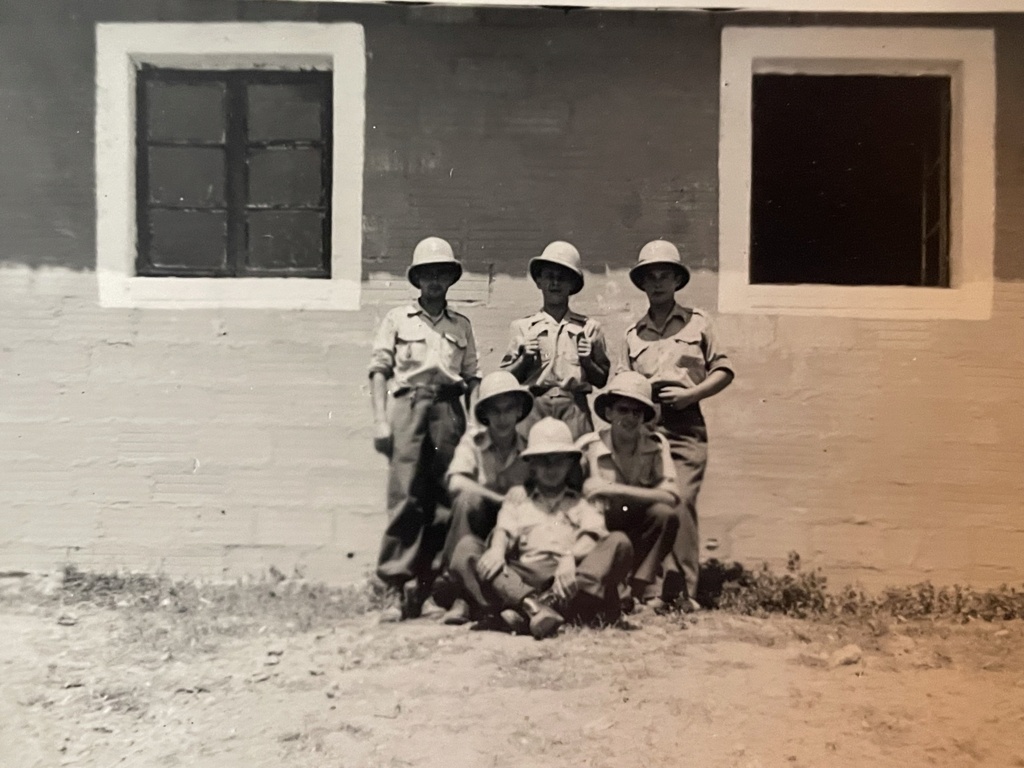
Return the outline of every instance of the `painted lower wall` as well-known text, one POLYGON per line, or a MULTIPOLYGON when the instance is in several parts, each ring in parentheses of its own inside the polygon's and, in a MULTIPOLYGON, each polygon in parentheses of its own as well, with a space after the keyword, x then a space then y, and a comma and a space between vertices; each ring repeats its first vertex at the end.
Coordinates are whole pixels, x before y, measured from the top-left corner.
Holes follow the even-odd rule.
MULTIPOLYGON (((139 2, 91 3, 88 18, 71 2, 4 3, 0 31, 0 156, 11 171, 0 177, 0 470, 0 570, 52 568, 66 562, 97 568, 128 567, 221 579, 275 567, 333 581, 357 579, 371 569, 383 523, 384 459, 372 454, 365 368, 373 328, 388 306, 367 303, 359 313, 100 309, 97 305, 93 220, 91 37, 94 21, 353 17, 366 25, 368 53, 364 274, 400 275, 413 242, 425 233, 446 234, 459 245, 471 270, 496 272, 489 303, 464 309, 476 326, 484 371, 496 368, 509 322, 537 304, 538 293, 522 276, 526 259, 555 236, 577 241, 590 271, 576 307, 600 317, 616 347, 628 320, 643 310, 643 298, 624 276, 640 242, 665 234, 685 245, 698 272, 683 298, 714 311, 717 293, 717 16, 363 9, 264 3, 139 2)), ((722 315, 718 326, 739 370, 735 385, 707 405, 713 455, 701 502, 704 539, 718 541, 715 557, 782 562, 791 549, 836 578, 876 585, 922 579, 987 584, 1024 579, 1024 246, 1024 25, 1010 19, 975 19, 997 28, 999 99, 995 310, 987 322, 906 322, 722 315)), ((729 16, 730 23, 773 19, 729 16)))

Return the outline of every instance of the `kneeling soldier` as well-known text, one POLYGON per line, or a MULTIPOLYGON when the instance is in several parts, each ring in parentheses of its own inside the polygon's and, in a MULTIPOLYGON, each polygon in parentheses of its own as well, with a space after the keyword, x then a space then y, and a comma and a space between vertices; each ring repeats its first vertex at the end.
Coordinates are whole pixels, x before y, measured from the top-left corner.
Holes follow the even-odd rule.
MULTIPOLYGON (((486 376, 481 380, 478 399, 474 407, 474 414, 480 427, 470 429, 459 442, 447 473, 447 485, 451 501, 452 517, 444 549, 444 563, 449 564, 457 543, 468 534, 485 540, 494 527, 498 512, 510 488, 524 484, 528 477, 528 465, 521 455, 526 447, 526 440, 515 428, 532 410, 533 398, 509 372, 497 371, 486 376)), ((470 607, 464 599, 456 598, 442 620, 447 624, 461 624, 470 620, 470 607)))
POLYGON ((584 437, 578 442, 585 455, 589 476, 583 485, 586 497, 603 508, 607 528, 627 533, 635 552, 635 562, 632 578, 633 598, 661 610, 666 604, 663 593, 662 562, 672 551, 679 529, 678 508, 680 497, 668 441, 651 427, 658 415, 652 401, 650 384, 641 374, 629 371, 616 374, 607 390, 595 398, 594 409, 599 417, 609 423, 610 427, 584 437))
POLYGON ((462 537, 453 554, 451 572, 466 596, 479 613, 498 613, 512 631, 528 630, 537 640, 555 634, 566 619, 614 621, 620 613, 619 588, 628 575, 633 553, 628 537, 622 533, 607 533, 601 512, 566 483, 571 469, 581 458, 566 424, 546 417, 531 428, 527 447, 522 454, 530 464, 530 478, 526 485, 511 489, 501 506, 489 545, 474 536, 462 537))

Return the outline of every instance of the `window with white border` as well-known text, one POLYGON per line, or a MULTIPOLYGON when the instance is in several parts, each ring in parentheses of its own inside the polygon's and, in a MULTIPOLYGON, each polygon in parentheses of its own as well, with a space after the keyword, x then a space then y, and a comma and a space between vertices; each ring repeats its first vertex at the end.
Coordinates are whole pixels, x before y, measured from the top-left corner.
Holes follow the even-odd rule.
POLYGON ((794 28, 730 27, 723 30, 720 91, 719 222, 720 235, 719 312, 816 315, 874 318, 935 319, 986 319, 992 316, 995 186, 995 83, 994 36, 991 30, 957 29, 812 27, 794 28), (755 74, 862 75, 905 76, 936 75, 950 78, 949 175, 949 287, 752 284, 750 277, 752 145, 752 85, 755 74))
POLYGON ((164 308, 225 307, 345 310, 360 308, 365 100, 365 44, 361 24, 269 23, 122 23, 97 25, 96 98, 97 272, 100 306, 164 308), (237 278, 223 277, 140 277, 136 275, 136 74, 141 65, 183 69, 331 70, 333 92, 331 216, 331 277, 323 280, 282 277, 237 278))

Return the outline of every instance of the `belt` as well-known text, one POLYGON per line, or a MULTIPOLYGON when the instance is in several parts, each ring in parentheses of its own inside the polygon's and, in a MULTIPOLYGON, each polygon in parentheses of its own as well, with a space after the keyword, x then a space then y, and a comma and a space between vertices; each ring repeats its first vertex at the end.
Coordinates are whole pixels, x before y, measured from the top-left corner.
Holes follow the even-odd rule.
POLYGON ((430 385, 412 385, 400 387, 393 391, 392 395, 396 398, 410 396, 415 400, 429 399, 436 401, 448 401, 457 400, 465 394, 466 388, 464 382, 454 384, 430 385))

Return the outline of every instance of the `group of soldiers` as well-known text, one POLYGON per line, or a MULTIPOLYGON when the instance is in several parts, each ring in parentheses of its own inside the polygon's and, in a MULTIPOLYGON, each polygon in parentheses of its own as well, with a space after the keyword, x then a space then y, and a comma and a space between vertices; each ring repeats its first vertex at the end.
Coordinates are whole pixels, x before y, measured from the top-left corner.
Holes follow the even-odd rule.
POLYGON ((628 276, 648 298, 648 310, 626 332, 622 366, 613 377, 607 341, 600 323, 569 308, 570 300, 586 283, 579 253, 569 242, 554 241, 528 263, 528 273, 542 294, 541 310, 511 323, 509 343, 498 370, 481 378, 471 320, 447 304, 447 291, 462 276, 462 267, 447 241, 429 236, 417 245, 406 277, 419 291, 418 300, 387 312, 376 334, 369 372, 375 429, 374 447, 388 459, 387 521, 376 572, 393 597, 381 620, 417 618, 429 596, 445 610, 443 621, 453 625, 471 622, 541 638, 553 635, 566 620, 611 623, 632 610, 691 610, 697 608, 698 536, 696 501, 707 463, 707 433, 699 402, 722 391, 733 379, 733 370, 704 311, 677 304, 676 294, 691 278, 675 244, 660 239, 645 244, 628 276), (607 426, 595 431, 590 403, 594 412, 607 426), (467 430, 467 407, 475 418, 467 430))

